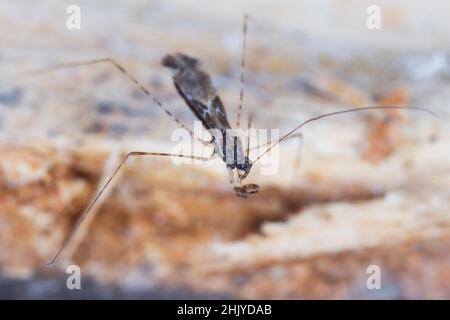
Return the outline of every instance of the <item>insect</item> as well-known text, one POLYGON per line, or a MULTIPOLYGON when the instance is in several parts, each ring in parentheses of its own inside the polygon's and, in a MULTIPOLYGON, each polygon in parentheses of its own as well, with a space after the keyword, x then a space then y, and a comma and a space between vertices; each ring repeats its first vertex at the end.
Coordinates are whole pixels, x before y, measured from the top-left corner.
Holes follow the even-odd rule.
MULTIPOLYGON (((347 113, 383 109, 413 109, 427 112, 435 116, 433 112, 423 108, 415 107, 406 108, 402 106, 380 106, 346 109, 317 116, 304 121, 276 141, 269 141, 264 152, 251 161, 249 155, 250 145, 248 137, 245 150, 241 138, 236 135, 230 133, 231 126, 227 116, 226 110, 215 87, 208 73, 202 69, 200 60, 181 53, 173 55, 166 55, 162 60, 162 65, 173 71, 173 81, 176 89, 197 119, 201 121, 205 129, 215 129, 219 134, 213 136, 210 141, 201 141, 205 144, 211 144, 215 147, 213 154, 209 157, 155 152, 133 151, 127 153, 91 201, 64 242, 62 246, 48 265, 53 264, 70 241, 83 221, 89 214, 92 208, 130 157, 147 156, 172 157, 179 157, 207 161, 216 156, 220 157, 225 164, 230 176, 230 183, 237 196, 245 198, 260 191, 260 186, 252 183, 243 184, 254 164, 273 148, 282 142, 295 137, 301 137, 300 129, 309 123, 324 118, 347 113)), ((25 76, 33 76, 68 68, 72 68, 103 63, 109 63, 120 72, 180 126, 188 131, 191 135, 197 139, 192 131, 170 112, 157 98, 120 64, 111 58, 68 63, 50 66, 46 68, 24 73, 25 76)), ((247 42, 248 16, 245 14, 243 21, 243 34, 242 51, 240 67, 240 93, 236 127, 239 127, 244 95, 245 65, 245 57, 247 42)), ((251 116, 247 127, 251 127, 251 116)))
POLYGON ((186 55, 178 53, 178 54, 165 56, 162 61, 163 65, 175 71, 173 78, 176 89, 194 114, 202 123, 207 130, 215 129, 220 135, 214 134, 210 143, 214 143, 214 154, 218 155, 226 165, 229 172, 230 182, 238 196, 242 197, 246 197, 250 194, 257 193, 260 189, 258 185, 254 184, 239 185, 248 175, 252 167, 252 163, 249 159, 249 152, 250 148, 248 142, 246 153, 244 152, 241 140, 237 135, 233 135, 231 129, 224 106, 216 90, 213 85, 210 77, 205 71, 201 69, 199 60, 186 55), (239 184, 235 184, 235 175, 239 184))

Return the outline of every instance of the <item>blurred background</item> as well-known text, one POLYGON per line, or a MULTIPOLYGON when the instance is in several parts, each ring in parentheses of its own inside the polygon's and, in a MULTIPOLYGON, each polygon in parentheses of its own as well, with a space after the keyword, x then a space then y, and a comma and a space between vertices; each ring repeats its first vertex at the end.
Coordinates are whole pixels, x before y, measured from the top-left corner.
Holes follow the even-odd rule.
POLYGON ((357 0, 281 1, 180 1, 49 1, 0 1, 0 298, 132 298, 393 299, 450 298, 450 155, 448 126, 450 95, 450 22, 446 15, 450 9, 448 1, 365 1, 357 0), (46 267, 101 184, 117 164, 121 154, 131 150, 171 152, 171 133, 178 126, 109 64, 92 65, 33 77, 19 77, 22 72, 60 63, 110 57, 121 63, 190 128, 195 119, 173 87, 171 73, 159 64, 164 54, 182 52, 197 57, 209 71, 225 105, 230 122, 234 125, 239 98, 239 77, 243 13, 250 14, 243 120, 252 111, 256 128, 275 128, 284 134, 304 120, 323 113, 374 105, 422 106, 438 114, 438 120, 424 112, 408 110, 361 112, 325 119, 302 129, 304 140, 299 167, 294 165, 297 142, 293 140, 280 145, 280 169, 275 176, 261 176, 256 168, 246 181, 261 184, 262 192, 247 199, 237 198, 230 187, 225 166, 174 165, 167 159, 153 158, 130 161, 94 209, 94 214, 68 256, 51 267, 46 267), (81 290, 67 288, 68 265, 78 265, 81 272, 81 290), (80 8, 80 29, 67 28, 70 4, 80 8), (369 29, 367 23, 373 15, 371 4, 380 7, 380 29, 369 29), (379 288, 371 287, 373 276, 379 276, 379 288))

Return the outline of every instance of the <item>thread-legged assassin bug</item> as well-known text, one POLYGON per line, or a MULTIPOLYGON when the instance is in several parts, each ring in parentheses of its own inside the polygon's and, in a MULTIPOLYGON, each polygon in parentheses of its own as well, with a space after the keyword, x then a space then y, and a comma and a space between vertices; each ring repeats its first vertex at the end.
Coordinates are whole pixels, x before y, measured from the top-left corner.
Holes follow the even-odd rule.
MULTIPOLYGON (((214 129, 219 135, 213 135, 212 140, 202 143, 214 145, 214 154, 210 157, 155 152, 133 151, 129 152, 125 155, 111 175, 101 187, 83 213, 72 231, 49 264, 53 264, 78 230, 83 221, 89 214, 94 205, 129 158, 142 156, 177 157, 207 161, 218 155, 224 162, 230 175, 230 182, 236 195, 245 198, 252 194, 256 193, 260 190, 260 186, 253 183, 243 184, 251 170, 253 165, 278 144, 291 138, 301 136, 300 129, 309 123, 324 118, 346 113, 385 109, 400 109, 404 110, 413 109, 427 112, 435 116, 430 110, 417 107, 391 106, 377 106, 346 109, 321 115, 308 119, 297 126, 277 140, 266 143, 266 150, 251 161, 249 156, 250 144, 248 137, 245 150, 240 137, 230 133, 231 128, 225 108, 207 72, 203 70, 199 60, 184 54, 179 53, 174 55, 166 55, 162 60, 162 65, 174 71, 173 79, 175 87, 197 119, 201 121, 205 129, 209 130, 214 129)), ((103 63, 109 63, 129 80, 145 95, 149 98, 181 127, 185 129, 195 138, 193 131, 188 128, 163 105, 161 101, 157 98, 120 64, 111 58, 60 64, 29 72, 23 74, 27 76, 42 74, 68 68, 72 68, 103 63)), ((247 36, 248 16, 245 14, 243 24, 243 36, 240 79, 240 93, 236 127, 239 128, 244 95, 245 65, 245 56, 247 44, 247 36)), ((249 128, 251 124, 251 117, 249 117, 249 128)))

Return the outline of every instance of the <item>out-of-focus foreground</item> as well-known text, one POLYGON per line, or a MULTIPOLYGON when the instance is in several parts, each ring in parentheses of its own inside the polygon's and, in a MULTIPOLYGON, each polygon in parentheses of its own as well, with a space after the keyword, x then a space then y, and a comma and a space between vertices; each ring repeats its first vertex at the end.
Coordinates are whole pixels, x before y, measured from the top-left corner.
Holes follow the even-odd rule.
POLYGON ((68 1, 45 1, 32 6, 27 2, 2 2, 0 11, 0 298, 140 297, 161 298, 450 298, 450 150, 449 146, 450 58, 448 43, 450 23, 444 14, 450 8, 446 1, 424 2, 381 1, 382 30, 367 30, 366 1, 313 1, 301 4, 297 1, 220 1, 213 3, 206 1, 80 1, 82 30, 70 31, 66 27, 68 1), (151 159, 131 161, 98 206, 96 213, 72 259, 51 268, 43 265, 49 261, 121 154, 129 150, 171 151, 171 132, 178 126, 107 64, 63 71, 19 81, 11 75, 57 63, 104 57, 117 59, 139 79, 184 122, 191 125, 194 117, 174 90, 170 73, 159 64, 164 53, 185 52, 201 59, 218 87, 231 121, 235 122, 238 103, 242 16, 245 11, 250 14, 244 111, 255 113, 254 124, 260 128, 279 128, 283 134, 309 117, 350 107, 377 105, 408 105, 428 108, 439 115, 439 120, 422 112, 402 111, 355 113, 320 121, 302 130, 305 138, 299 171, 293 172, 295 140, 280 146, 280 170, 276 176, 260 176, 256 168, 248 179, 262 185, 262 192, 248 199, 237 198, 229 186, 226 168, 196 165, 174 166, 169 159, 151 159), (66 265, 79 264, 82 274, 82 291, 66 289, 66 265), (381 271, 381 289, 370 290, 366 284, 374 264, 381 271))

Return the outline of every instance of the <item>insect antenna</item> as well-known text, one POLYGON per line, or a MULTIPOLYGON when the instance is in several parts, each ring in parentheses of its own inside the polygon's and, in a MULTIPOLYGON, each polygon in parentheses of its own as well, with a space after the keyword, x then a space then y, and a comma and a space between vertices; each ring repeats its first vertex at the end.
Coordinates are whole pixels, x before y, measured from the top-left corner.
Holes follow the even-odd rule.
POLYGON ((237 115, 237 120, 236 127, 239 128, 240 124, 240 120, 242 111, 243 103, 244 91, 245 75, 246 53, 247 41, 248 19, 248 15, 244 13, 243 22, 243 32, 242 49, 240 67, 240 88, 239 103, 237 115))
POLYGON ((191 136, 195 137, 193 131, 188 128, 163 105, 161 101, 151 94, 150 90, 143 85, 120 64, 112 58, 101 58, 92 60, 71 62, 67 63, 58 64, 39 69, 27 71, 19 74, 18 77, 31 77, 45 74, 60 70, 85 66, 103 63, 110 63, 113 67, 119 71, 130 81, 144 94, 148 97, 173 120, 180 126, 189 132, 191 136))
POLYGON ((303 122, 299 125, 290 131, 282 137, 277 141, 268 147, 265 152, 264 152, 255 159, 254 164, 263 156, 267 153, 274 147, 279 144, 293 134, 298 130, 309 123, 324 118, 347 113, 364 111, 380 109, 394 109, 409 110, 407 109, 422 111, 426 112, 437 118, 439 117, 433 112, 427 109, 418 107, 389 106, 373 106, 371 107, 365 107, 353 109, 347 109, 320 115, 315 117, 310 118, 303 122))
POLYGON ((80 228, 83 223, 93 211, 91 210, 111 183, 114 178, 122 168, 125 163, 130 157, 141 156, 151 156, 172 157, 187 158, 195 160, 207 161, 211 159, 211 157, 203 157, 178 154, 162 153, 150 152, 132 151, 134 152, 129 152, 125 155, 116 168, 99 190, 91 201, 88 206, 79 218, 76 223, 69 235, 64 241, 62 245, 53 258, 50 262, 46 263, 47 267, 53 265, 58 258, 68 245, 75 239, 80 228))

